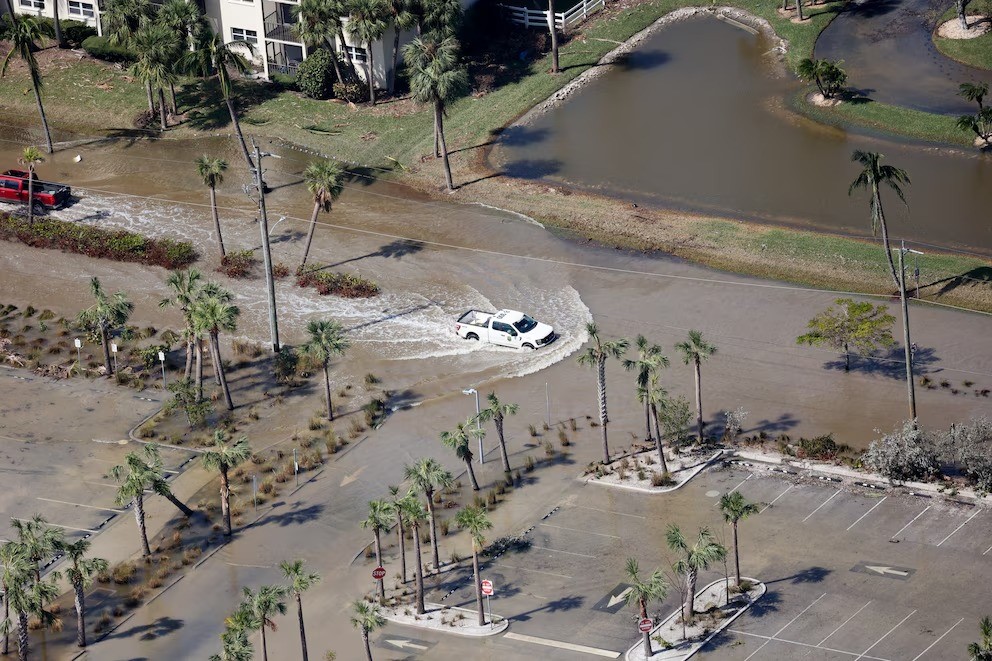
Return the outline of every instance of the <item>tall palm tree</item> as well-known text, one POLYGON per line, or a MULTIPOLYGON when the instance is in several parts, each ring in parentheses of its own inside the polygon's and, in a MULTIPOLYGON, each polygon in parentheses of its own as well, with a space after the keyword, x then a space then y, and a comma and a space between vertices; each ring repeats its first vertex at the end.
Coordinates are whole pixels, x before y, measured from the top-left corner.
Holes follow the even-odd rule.
POLYGON ((134 47, 134 38, 139 29, 150 21, 154 14, 154 10, 149 0, 107 0, 101 14, 104 34, 108 37, 111 44, 128 47, 134 47))
POLYGON ((368 83, 370 104, 374 106, 376 102, 375 87, 375 70, 373 52, 373 46, 382 36, 388 26, 387 19, 389 15, 389 10, 386 0, 351 0, 347 28, 349 35, 358 42, 366 46, 366 82, 368 83))
POLYGON ((404 467, 405 479, 410 480, 414 489, 424 495, 426 501, 429 518, 430 539, 432 548, 433 565, 436 572, 440 567, 437 539, 436 520, 434 506, 434 490, 448 488, 453 484, 453 476, 435 458, 426 457, 418 460, 412 466, 408 465, 404 467))
POLYGON ((345 336, 345 330, 339 322, 326 320, 310 320, 307 325, 306 329, 308 340, 298 350, 300 355, 307 358, 322 369, 324 377, 326 410, 329 421, 334 421, 329 374, 330 361, 337 356, 343 356, 350 347, 350 342, 345 336))
MULTIPOLYGON (((394 513, 392 503, 382 500, 373 500, 368 503, 369 507, 369 513, 367 518, 361 522, 362 529, 372 529, 374 540, 374 548, 377 566, 383 566, 381 542, 381 532, 389 527, 394 513)), ((379 579, 377 588, 380 603, 385 603, 384 579, 379 579)))
POLYGON ((706 526, 700 529, 696 542, 691 547, 678 525, 670 524, 666 531, 666 541, 669 549, 680 556, 673 566, 674 571, 684 578, 685 600, 682 606, 682 621, 687 624, 691 624, 695 616, 694 602, 699 572, 707 570, 712 563, 722 561, 727 555, 727 549, 715 541, 711 532, 706 526))
POLYGON ((608 359, 621 359, 628 346, 628 341, 623 338, 612 340, 603 340, 600 335, 598 327, 594 322, 586 323, 586 330, 593 344, 578 356, 578 364, 596 368, 597 372, 598 397, 601 429, 604 457, 604 463, 610 463, 610 457, 607 430, 609 419, 607 405, 606 374, 606 366, 608 359))
POLYGON ((472 463, 474 455, 471 449, 471 440, 484 437, 484 431, 474 426, 473 421, 470 419, 463 423, 458 423, 454 431, 443 431, 440 435, 441 442, 455 452, 457 458, 465 463, 473 490, 479 491, 480 487, 475 475, 472 463))
MULTIPOLYGON (((186 0, 166 0, 159 11, 157 17, 158 22, 168 27, 176 37, 174 44, 175 48, 172 61, 173 70, 180 69, 178 65, 183 55, 194 47, 194 38, 196 33, 204 24, 204 18, 197 4, 186 0)), ((170 84, 172 114, 178 114, 178 109, 174 84, 170 84)))
POLYGON ((968 645, 968 652, 969 656, 972 661, 992 661, 992 619, 985 615, 980 622, 980 630, 982 638, 981 642, 973 642, 968 645))
POLYGON ((381 614, 381 607, 377 604, 367 602, 363 600, 357 600, 352 604, 353 614, 350 619, 353 626, 361 631, 365 649, 367 661, 373 661, 370 644, 370 634, 385 625, 386 621, 381 614))
POLYGON ((194 330, 190 311, 194 303, 199 296, 202 283, 202 274, 195 269, 173 271, 166 279, 166 285, 171 289, 170 296, 159 301, 159 308, 178 307, 182 314, 185 327, 185 334, 187 346, 186 353, 186 363, 184 377, 191 378, 194 353, 194 330))
POLYGON ((496 430, 500 448, 504 472, 508 474, 512 471, 508 461, 508 456, 504 434, 504 423, 506 416, 511 416, 516 414, 519 406, 515 403, 503 403, 497 396, 495 392, 490 392, 487 398, 489 404, 487 408, 483 409, 478 416, 479 422, 484 422, 493 421, 496 430))
POLYGON ((237 321, 240 311, 237 306, 213 296, 202 296, 195 301, 190 311, 195 331, 208 334, 212 357, 217 376, 223 391, 228 411, 234 408, 220 353, 219 336, 220 331, 234 332, 237 328, 237 321))
POLYGON ((702 444, 704 427, 702 413, 701 388, 701 363, 706 360, 717 352, 716 346, 708 343, 703 339, 701 331, 691 329, 686 340, 675 345, 676 350, 680 352, 686 365, 692 364, 694 370, 698 441, 702 444))
POLYGON ((95 304, 79 314, 79 322, 88 327, 95 327, 99 332, 105 360, 105 370, 108 377, 112 376, 113 372, 110 349, 110 337, 113 330, 124 326, 132 313, 134 306, 127 298, 125 294, 119 291, 110 297, 104 290, 98 278, 94 275, 90 282, 91 293, 95 300, 95 304))
POLYGON ((442 158, 446 184, 449 191, 454 188, 443 123, 447 107, 468 90, 468 76, 464 68, 458 65, 458 41, 451 36, 439 42, 429 37, 418 37, 404 47, 403 51, 404 59, 410 71, 410 86, 413 98, 420 103, 432 105, 434 109, 435 155, 439 152, 442 158))
POLYGON ((466 506, 456 514, 455 520, 459 527, 467 532, 470 536, 472 541, 473 571, 479 626, 484 626, 486 622, 482 596, 479 556, 485 545, 484 531, 492 529, 493 525, 482 507, 466 506))
MULTIPOLYGON (((669 366, 669 359, 663 355, 661 346, 651 343, 642 335, 638 335, 633 344, 638 353, 637 359, 624 359, 622 364, 625 370, 635 372, 637 389, 647 389, 652 376, 658 369, 669 366)), ((645 421, 646 429, 645 440, 649 442, 652 440, 650 402, 646 397, 643 401, 645 408, 645 421)))
POLYGON ((758 513, 759 509, 758 504, 747 501, 740 492, 735 490, 722 496, 719 503, 725 521, 732 526, 735 573, 736 585, 741 586, 741 577, 739 557, 738 530, 738 522, 758 513))
POLYGON ((880 153, 855 150, 852 155, 852 161, 859 163, 863 169, 849 187, 849 196, 859 187, 870 191, 871 228, 874 236, 881 230, 883 245, 895 286, 900 287, 889 241, 888 229, 881 200, 880 188, 883 184, 892 189, 903 203, 908 206, 902 187, 911 183, 908 175, 903 169, 880 163, 884 157, 880 153))
POLYGON ((33 574, 32 564, 23 545, 15 542, 7 542, 0 545, 0 588, 2 588, 4 604, 3 618, 0 622, 0 635, 3 639, 0 643, 0 654, 6 656, 9 652, 9 640, 10 634, 14 627, 10 615, 11 601, 9 597, 12 587, 16 587, 28 581, 33 574))
POLYGON ((985 108, 983 102, 989 91, 989 84, 986 82, 976 83, 966 82, 959 85, 959 90, 958 95, 969 101, 978 103, 979 113, 985 108))
POLYGON ((309 191, 313 197, 314 205, 300 268, 305 267, 315 230, 317 218, 320 211, 327 213, 331 211, 333 202, 338 199, 343 190, 344 168, 336 161, 327 159, 311 162, 303 172, 303 177, 309 191))
POLYGON ((61 548, 64 538, 64 533, 61 529, 50 526, 45 518, 40 515, 35 515, 29 519, 11 519, 11 525, 17 536, 17 541, 31 565, 32 581, 35 585, 41 581, 40 571, 42 562, 55 555, 61 548))
POLYGON ((61 620, 44 607, 62 593, 55 581, 41 581, 37 583, 31 583, 28 575, 13 576, 13 581, 8 587, 8 591, 6 596, 17 615, 18 655, 19 661, 27 661, 30 653, 29 638, 29 617, 37 617, 43 627, 57 629, 61 628, 61 620))
POLYGON ((19 163, 28 169, 28 221, 29 226, 33 226, 34 212, 34 188, 35 170, 37 165, 45 160, 40 150, 32 145, 24 148, 21 156, 18 160, 19 163))
MULTIPOLYGON (((340 15, 334 13, 332 9, 332 3, 327 0, 300 0, 299 4, 293 9, 296 19, 294 30, 298 38, 310 48, 327 47, 331 52, 336 81, 344 81, 340 67, 339 60, 334 50, 334 40, 343 28, 340 15)), ((342 39, 342 48, 345 45, 342 39)))
POLYGON ((0 68, 0 77, 5 76, 11 59, 15 55, 24 62, 27 67, 32 83, 42 125, 45 134, 47 151, 49 154, 53 153, 53 144, 41 96, 42 80, 39 66, 33 52, 37 50, 37 42, 49 34, 47 26, 32 16, 21 14, 15 15, 9 14, 4 17, 5 24, 0 31, 11 47, 6 55, 0 68))
POLYGON ((438 40, 442 40, 456 35, 461 25, 464 14, 464 10, 460 0, 421 0, 422 24, 422 32, 438 40))
MULTIPOLYGON (((223 183, 224 173, 229 165, 224 158, 216 158, 203 154, 195 160, 197 171, 205 185, 209 188, 212 217, 214 221, 220 255, 223 260, 226 254, 217 208, 216 187, 223 183)), ((186 4, 185 0, 172 0, 172 1, 186 4)))
POLYGON ((221 636, 222 648, 222 653, 209 656, 209 661, 254 661, 254 649, 248 637, 248 630, 244 628, 234 627, 227 626, 221 636))
POLYGON ((424 595, 423 568, 420 530, 423 523, 429 517, 422 504, 417 498, 408 497, 401 500, 400 505, 404 520, 411 530, 414 542, 415 554, 415 603, 417 615, 425 614, 424 595))
POLYGON ((668 475, 668 466, 664 451, 664 438, 660 425, 660 413, 669 402, 667 390, 660 386, 660 376, 656 371, 651 373, 646 385, 638 388, 638 399, 646 404, 649 414, 649 426, 652 418, 654 422, 656 447, 659 455, 659 460, 663 475, 668 475))
POLYGON ((304 561, 299 559, 291 562, 285 561, 281 562, 279 566, 284 576, 289 582, 288 588, 295 600, 297 607, 298 618, 302 651, 302 661, 308 661, 308 653, 302 603, 302 594, 317 584, 322 579, 319 573, 306 571, 304 567, 304 561))
POLYGON ((177 47, 177 35, 173 30, 165 25, 156 23, 145 23, 134 33, 132 45, 137 55, 137 60, 131 68, 131 73, 145 84, 150 113, 153 117, 155 110, 154 95, 158 97, 158 110, 161 129, 165 131, 168 127, 166 106, 164 98, 165 86, 174 84, 176 78, 173 70, 177 47))
MULTIPOLYGON (((645 619, 649 618, 647 608, 649 601, 662 601, 666 598, 669 588, 661 571, 657 568, 648 578, 642 578, 636 558, 631 557, 626 560, 625 571, 625 580, 630 586, 630 590, 626 593, 625 600, 626 605, 636 605, 639 610, 639 619, 645 619)), ((653 653, 651 643, 650 632, 643 632, 644 657, 650 659, 653 653)))
POLYGON ((230 505, 229 471, 251 458, 252 451, 246 436, 242 436, 232 443, 228 434, 221 430, 216 430, 213 436, 213 445, 203 450, 202 454, 204 467, 210 470, 218 470, 221 479, 220 492, 225 535, 230 537, 232 533, 230 505))
POLYGON ((74 602, 77 619, 77 646, 82 648, 87 646, 85 626, 85 591, 92 583, 96 575, 107 570, 109 565, 105 559, 87 557, 91 544, 86 538, 70 543, 64 543, 61 547, 70 565, 64 572, 74 590, 74 602))
POLYGON ((402 583, 406 584, 407 580, 406 549, 405 548, 405 534, 407 527, 407 518, 405 513, 408 506, 408 501, 415 500, 415 496, 412 490, 408 490, 400 496, 400 486, 390 486, 389 490, 392 497, 391 504, 396 520, 396 528, 401 567, 401 573, 402 583))
POLYGON ((277 623, 271 618, 275 615, 284 615, 287 611, 285 599, 287 594, 286 586, 268 585, 262 585, 256 593, 247 587, 243 588, 244 599, 243 604, 246 611, 250 613, 261 634, 263 661, 267 661, 266 629, 277 631, 277 623))
POLYGON ((387 0, 387 5, 393 28, 392 58, 388 81, 388 91, 392 94, 395 90, 395 83, 400 51, 400 37, 402 33, 411 29, 416 25, 416 15, 412 12, 412 0, 387 0))

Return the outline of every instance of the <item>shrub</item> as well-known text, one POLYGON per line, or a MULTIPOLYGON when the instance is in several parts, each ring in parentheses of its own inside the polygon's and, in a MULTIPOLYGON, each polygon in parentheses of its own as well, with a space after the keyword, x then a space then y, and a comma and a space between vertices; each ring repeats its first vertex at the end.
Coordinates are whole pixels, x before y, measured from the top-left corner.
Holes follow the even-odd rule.
POLYGON ((87 39, 98 34, 96 29, 84 23, 70 19, 70 20, 60 20, 63 36, 70 45, 74 47, 79 47, 87 39))
POLYGON ((655 487, 660 487, 671 486, 675 484, 675 482, 666 471, 666 473, 652 473, 651 485, 655 487))
POLYGON ((246 340, 236 339, 232 342, 232 349, 236 356, 245 356, 251 358, 256 358, 262 355, 264 351, 259 343, 246 340))
POLYGON ((795 455, 799 458, 804 458, 822 460, 833 460, 838 454, 840 449, 838 445, 832 438, 832 434, 828 434, 811 439, 800 438, 799 443, 799 448, 795 455))
POLYGON ((111 568, 110 576, 114 583, 121 585, 128 584, 137 570, 133 562, 122 562, 115 565, 111 568))
POLYGON ((280 262, 272 266, 273 278, 283 278, 289 276, 291 273, 290 267, 280 262))
POLYGON ((297 272, 297 286, 315 288, 320 295, 328 295, 332 294, 346 298, 370 298, 378 295, 381 291, 376 283, 354 275, 328 272, 321 270, 325 267, 315 265, 305 267, 297 272))
POLYGON ((299 67, 296 79, 296 86, 305 96, 315 99, 329 99, 334 93, 335 76, 333 59, 337 56, 325 48, 313 50, 299 67))
POLYGON ((109 62, 131 63, 137 59, 136 55, 129 49, 122 46, 111 44, 108 37, 102 37, 93 35, 83 40, 82 47, 88 54, 95 58, 109 62))
POLYGON ((254 258, 254 250, 245 250, 241 251, 228 252, 222 259, 218 271, 223 273, 229 277, 237 279, 243 279, 250 276, 256 262, 254 258))
POLYGON ((347 83, 335 82, 332 87, 334 97, 351 102, 361 101, 369 97, 368 87, 364 81, 358 78, 354 78, 347 83))
POLYGON ((278 383, 283 384, 289 384, 293 382, 296 376, 298 363, 298 355, 290 348, 283 346, 276 355, 273 364, 273 375, 278 383))
POLYGON ((906 421, 901 428, 872 442, 862 458, 865 465, 884 476, 891 482, 911 480, 928 480, 937 476, 941 471, 937 453, 932 437, 916 426, 913 421, 906 421))
POLYGON ((290 90, 297 89, 297 77, 291 74, 286 74, 278 72, 270 72, 270 78, 272 83, 285 90, 290 90))

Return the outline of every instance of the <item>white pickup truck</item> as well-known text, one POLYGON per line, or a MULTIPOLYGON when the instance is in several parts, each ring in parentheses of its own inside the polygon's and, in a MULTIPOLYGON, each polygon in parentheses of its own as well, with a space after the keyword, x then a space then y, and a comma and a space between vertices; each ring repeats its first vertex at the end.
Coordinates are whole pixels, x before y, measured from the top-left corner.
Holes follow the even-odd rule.
POLYGON ((554 341, 557 337, 552 327, 536 321, 522 312, 504 309, 496 313, 470 310, 462 315, 455 324, 456 334, 465 339, 486 342, 497 345, 516 348, 533 349, 547 345, 554 341))

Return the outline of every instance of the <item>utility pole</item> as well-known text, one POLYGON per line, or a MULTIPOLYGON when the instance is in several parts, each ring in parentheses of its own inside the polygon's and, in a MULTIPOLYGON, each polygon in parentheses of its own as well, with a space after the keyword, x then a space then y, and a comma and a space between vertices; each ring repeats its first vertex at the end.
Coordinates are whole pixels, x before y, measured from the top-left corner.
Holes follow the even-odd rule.
POLYGON ((254 170, 255 186, 258 192, 258 205, 263 261, 267 289, 270 330, 273 352, 278 353, 280 350, 275 293, 274 286, 265 199, 264 184, 262 180, 262 157, 275 155, 260 151, 254 138, 251 138, 254 154, 254 170))
POLYGON ((899 250, 900 293, 903 324, 903 332, 907 385, 910 413, 910 417, 915 423, 917 416, 913 370, 913 352, 910 337, 905 265, 905 253, 910 252, 919 255, 924 253, 913 250, 907 250, 903 241, 899 250))

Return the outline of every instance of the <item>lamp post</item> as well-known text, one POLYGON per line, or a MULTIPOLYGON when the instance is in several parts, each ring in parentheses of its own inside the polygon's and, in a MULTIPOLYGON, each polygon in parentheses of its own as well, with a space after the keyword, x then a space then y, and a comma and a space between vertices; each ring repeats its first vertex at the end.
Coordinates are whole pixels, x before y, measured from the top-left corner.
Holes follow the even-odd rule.
MULTIPOLYGON (((479 394, 475 388, 462 389, 463 395, 474 395, 476 408, 476 426, 478 431, 481 431, 481 423, 479 416, 481 412, 479 394)), ((485 459, 484 455, 483 440, 481 433, 479 436, 479 463, 484 464, 485 459)))
POLYGON ((158 355, 161 365, 163 381, 163 389, 167 389, 167 383, 165 361, 165 353, 159 350, 158 355))
POLYGON ((913 376, 913 351, 910 337, 908 307, 906 284, 905 255, 909 253, 922 256, 922 252, 906 248, 904 240, 898 249, 900 284, 900 294, 903 323, 903 332, 906 374, 909 405, 910 411, 910 417, 915 423, 917 416, 915 393, 915 386, 913 376))
POLYGON ((118 358, 117 360, 118 347, 116 343, 111 343, 111 350, 113 354, 114 362, 114 368, 115 374, 118 370, 118 358))

